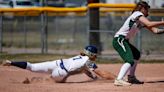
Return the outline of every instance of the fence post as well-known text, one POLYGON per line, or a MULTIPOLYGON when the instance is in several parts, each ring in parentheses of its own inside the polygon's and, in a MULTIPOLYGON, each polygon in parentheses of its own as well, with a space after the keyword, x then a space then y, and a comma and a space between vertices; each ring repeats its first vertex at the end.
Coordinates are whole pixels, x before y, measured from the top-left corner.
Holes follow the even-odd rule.
MULTIPOLYGON (((102 48, 100 40, 100 32, 90 32, 90 31, 95 30, 99 30, 99 18, 100 20, 99 13, 99 8, 89 8, 89 42, 90 45, 94 45, 97 46, 98 50, 98 53, 101 54, 102 48)), ((88 4, 95 3, 99 3, 99 0, 88 0, 88 4)))
POLYGON ((27 29, 26 25, 27 27, 26 23, 27 19, 26 21, 26 15, 24 15, 23 20, 24 24, 23 22, 23 26, 24 38, 24 48, 26 52, 27 44, 27 29))
POLYGON ((43 54, 47 53, 48 49, 47 36, 48 38, 47 34, 48 36, 48 32, 47 23, 48 25, 47 20, 47 15, 44 11, 42 15, 41 13, 41 20, 42 26, 41 35, 41 39, 42 45, 41 43, 42 47, 41 45, 42 49, 42 54, 43 54))
POLYGON ((3 13, 0 13, 0 52, 2 52, 2 48, 3 38, 3 13))
MULTIPOLYGON (((42 25, 40 26, 42 26, 41 35, 41 43, 42 51, 41 49, 42 54, 44 54, 48 52, 48 44, 47 39, 48 35, 47 37, 48 33, 48 29, 47 24, 48 26, 47 13, 46 12, 42 12, 41 17, 41 21, 42 25)), ((42 7, 46 6, 47 4, 47 0, 43 0, 42 3, 42 7)))

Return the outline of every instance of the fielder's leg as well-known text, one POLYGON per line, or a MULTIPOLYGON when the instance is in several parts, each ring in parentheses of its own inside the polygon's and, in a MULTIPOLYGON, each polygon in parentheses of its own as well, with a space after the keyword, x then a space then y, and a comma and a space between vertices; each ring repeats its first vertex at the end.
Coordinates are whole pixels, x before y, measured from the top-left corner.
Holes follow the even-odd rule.
POLYGON ((132 83, 133 84, 142 84, 145 82, 141 81, 140 81, 136 78, 135 73, 137 66, 139 62, 140 56, 141 58, 140 51, 138 49, 131 44, 129 44, 130 47, 132 51, 134 62, 133 66, 131 67, 129 73, 128 78, 128 82, 132 83))
POLYGON ((113 46, 117 52, 118 52, 121 57, 125 62, 122 66, 119 73, 117 78, 114 83, 114 85, 119 86, 128 86, 132 84, 127 82, 122 78, 124 78, 131 66, 133 66, 134 62, 133 59, 133 55, 130 47, 129 44, 128 39, 127 41, 124 37, 120 36, 122 37, 114 38, 113 42, 113 46))
POLYGON ((131 67, 129 73, 128 78, 128 82, 134 84, 144 84, 144 82, 142 81, 140 81, 136 78, 135 73, 137 65, 139 61, 135 61, 134 65, 131 67))

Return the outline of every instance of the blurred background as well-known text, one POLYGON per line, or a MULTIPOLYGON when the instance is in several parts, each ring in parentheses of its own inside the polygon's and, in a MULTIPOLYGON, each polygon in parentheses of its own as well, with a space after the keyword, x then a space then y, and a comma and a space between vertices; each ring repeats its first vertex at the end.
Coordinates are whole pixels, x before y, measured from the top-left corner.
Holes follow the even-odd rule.
MULTIPOLYGON (((22 53, 36 53, 69 54, 78 54, 86 45, 90 44, 89 39, 90 29, 89 25, 90 19, 88 11, 76 14, 75 12, 57 13, 50 12, 42 15, 41 13, 35 15, 34 13, 25 15, 27 13, 21 14, 17 13, 17 14, 1 12, 0 25, 0 29, 2 33, 1 36, 1 42, 2 46, 1 49, 1 53, 13 54, 22 53), (45 37, 44 34, 48 34, 45 37), (47 30, 45 32, 42 30, 47 30)), ((118 56, 116 51, 112 48, 112 41, 114 33, 119 29, 126 19, 131 13, 131 11, 121 11, 119 12, 112 11, 108 12, 99 12, 99 30, 97 30, 99 34, 100 39, 101 55, 105 57, 109 57, 113 55, 118 56)), ((70 8, 87 7, 89 1, 85 0, 45 0, 47 1, 41 0, 19 0, 16 4, 13 2, 18 0, 0 0, 0 8, 8 8, 41 7, 46 6, 51 7, 70 8)), ((164 54, 164 34, 156 35, 151 32, 145 29, 141 29, 143 30, 131 41, 145 56, 152 55, 160 55, 161 59, 164 54)), ((151 13, 149 17, 150 20, 159 21, 164 18, 164 0, 145 0, 150 4, 151 8, 151 13)), ((97 0, 101 3, 110 4, 134 4, 141 0, 97 0)))

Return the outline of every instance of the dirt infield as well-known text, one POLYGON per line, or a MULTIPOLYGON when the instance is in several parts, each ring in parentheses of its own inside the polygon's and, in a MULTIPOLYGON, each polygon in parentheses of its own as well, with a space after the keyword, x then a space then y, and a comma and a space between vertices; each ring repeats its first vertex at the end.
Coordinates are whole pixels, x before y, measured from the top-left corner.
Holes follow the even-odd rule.
MULTIPOLYGON (((49 78, 49 74, 44 74, 31 72, 27 70, 25 70, 18 68, 10 66, 11 67, 5 66, 0 66, 0 92, 137 92, 163 92, 164 90, 164 68, 163 70, 164 64, 139 64, 137 71, 137 74, 138 78, 146 82, 142 85, 134 85, 126 87, 117 87, 113 85, 113 81, 109 80, 105 80, 101 79, 102 80, 93 81, 83 74, 75 75, 68 78, 67 83, 56 83, 52 82, 49 78), (27 78, 32 82, 28 84, 24 83, 24 82, 26 79, 27 78)), ((117 75, 121 66, 121 64, 102 64, 98 65, 101 69, 110 71, 115 74, 117 75)))

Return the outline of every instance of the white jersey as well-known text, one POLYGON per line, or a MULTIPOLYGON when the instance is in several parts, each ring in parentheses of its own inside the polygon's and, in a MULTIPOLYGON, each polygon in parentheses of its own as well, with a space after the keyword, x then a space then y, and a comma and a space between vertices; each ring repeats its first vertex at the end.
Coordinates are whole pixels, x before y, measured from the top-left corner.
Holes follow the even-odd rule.
POLYGON ((79 55, 71 58, 65 59, 61 59, 52 61, 48 61, 39 63, 32 64, 28 62, 27 65, 27 69, 28 69, 35 72, 45 72, 49 73, 47 72, 51 73, 51 75, 57 82, 57 80, 61 80, 67 76, 68 75, 79 73, 80 73, 84 70, 86 69, 89 70, 93 70, 97 68, 96 64, 91 61, 90 61, 88 56, 83 56, 79 55))
POLYGON ((131 39, 129 38, 134 37, 139 30, 139 28, 142 26, 141 21, 140 23, 138 19, 139 17, 145 15, 143 13, 139 11, 135 11, 132 15, 128 17, 128 18, 123 25, 119 30, 118 33, 117 31, 114 37, 118 37, 119 35, 123 35, 124 36, 128 39, 131 39))
POLYGON ((82 71, 82 70, 88 68, 86 69, 95 70, 93 69, 97 68, 96 64, 91 61, 90 61, 88 56, 83 56, 79 55, 68 59, 63 59, 63 63, 68 72, 79 71, 79 72, 82 71))

